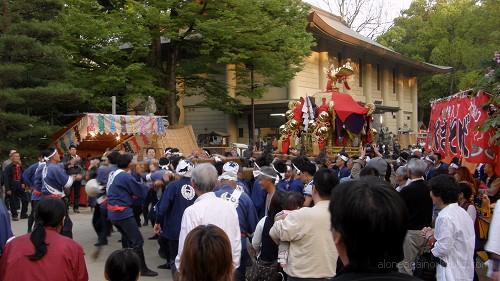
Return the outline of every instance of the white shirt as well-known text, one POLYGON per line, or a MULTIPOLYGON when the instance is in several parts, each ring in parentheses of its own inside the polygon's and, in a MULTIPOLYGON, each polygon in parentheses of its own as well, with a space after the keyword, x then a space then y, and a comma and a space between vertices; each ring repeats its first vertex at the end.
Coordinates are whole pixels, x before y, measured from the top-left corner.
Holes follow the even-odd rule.
POLYGON ((474 223, 468 213, 456 203, 447 206, 440 211, 436 221, 435 234, 436 242, 432 250, 432 254, 447 263, 446 267, 438 265, 436 271, 436 276, 438 281, 472 280, 474 273, 474 263, 473 259, 475 240, 474 223))
POLYGON ((303 194, 307 196, 312 196, 313 180, 312 180, 306 185, 305 185, 304 189, 303 194))
MULTIPOLYGON (((495 208, 489 230, 487 245, 486 243, 485 248, 486 251, 500 255, 500 206, 497 205, 495 208)), ((487 261, 488 267, 488 277, 492 277, 491 276, 493 270, 491 260, 487 261)))
POLYGON ((176 268, 180 269, 180 260, 183 250, 185 240, 189 232, 198 226, 211 224, 219 227, 226 233, 230 241, 232 250, 233 264, 235 269, 239 267, 241 252, 241 235, 238 217, 236 209, 233 204, 223 199, 219 198, 212 192, 208 192, 198 197, 193 205, 185 209, 182 219, 179 240, 178 254, 175 260, 176 268))
POLYGON ((486 245, 485 246, 485 250, 489 252, 496 253, 494 254, 500 255, 500 205, 496 204, 498 205, 495 207, 490 227, 489 228, 488 241, 486 245))
POLYGON ((256 252, 258 258, 260 255, 260 251, 262 244, 262 234, 265 222, 265 219, 268 217, 266 216, 259 221, 254 232, 252 239, 252 246, 253 248, 256 252))

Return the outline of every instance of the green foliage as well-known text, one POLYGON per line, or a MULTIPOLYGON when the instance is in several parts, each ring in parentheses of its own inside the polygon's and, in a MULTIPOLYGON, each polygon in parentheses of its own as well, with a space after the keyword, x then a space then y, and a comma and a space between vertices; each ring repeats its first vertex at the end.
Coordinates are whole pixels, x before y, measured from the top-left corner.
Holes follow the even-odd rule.
POLYGON ((487 92, 491 94, 491 98, 489 103, 484 105, 484 108, 488 111, 489 117, 481 129, 484 131, 491 129, 496 129, 496 132, 492 140, 499 145, 500 139, 500 110, 497 109, 500 105, 500 52, 495 52, 495 57, 492 59, 483 61, 484 70, 484 74, 482 78, 478 80, 476 90, 482 90, 487 92))
MULTIPOLYGON (((89 88, 97 100, 101 97, 116 95, 124 98, 151 95, 156 97, 161 113, 169 113, 169 119, 176 100, 167 96, 172 94, 203 95, 203 105, 228 112, 237 112, 239 101, 227 95, 226 83, 221 65, 234 64, 238 66, 238 95, 258 97, 268 86, 285 85, 302 66, 303 58, 309 54, 313 41, 312 35, 306 31, 308 8, 299 0, 234 0, 212 1, 157 0, 147 1, 123 0, 119 1, 101 0, 67 0, 68 6, 63 21, 67 29, 67 47, 71 52, 75 65, 81 67, 75 78, 81 81, 85 88, 89 88), (259 76, 258 91, 250 91, 248 67, 251 63, 255 74, 259 76)), ((178 122, 173 118, 170 123, 178 122)))
POLYGON ((440 1, 414 0, 409 8, 402 12, 401 16, 395 19, 393 27, 377 39, 381 43, 411 58, 436 64, 450 66, 454 68, 453 72, 448 74, 440 74, 419 79, 419 110, 424 120, 428 120, 430 108, 429 102, 434 99, 446 96, 465 89, 473 88, 481 76, 481 61, 490 58, 491 54, 498 50, 498 44, 500 40, 500 7, 497 0, 458 0, 440 1))
POLYGON ((63 2, 58 0, 25 0, 23 1, 9 1, 9 24, 0 32, 0 134, 3 138, 0 142, 0 154, 5 155, 12 147, 20 150, 23 155, 33 158, 37 155, 36 151, 42 147, 48 145, 48 140, 58 127, 57 121, 64 113, 78 110, 81 102, 85 100, 85 91, 74 87, 68 82, 69 75, 68 54, 60 44, 61 35, 63 30, 57 19, 63 8, 63 2))

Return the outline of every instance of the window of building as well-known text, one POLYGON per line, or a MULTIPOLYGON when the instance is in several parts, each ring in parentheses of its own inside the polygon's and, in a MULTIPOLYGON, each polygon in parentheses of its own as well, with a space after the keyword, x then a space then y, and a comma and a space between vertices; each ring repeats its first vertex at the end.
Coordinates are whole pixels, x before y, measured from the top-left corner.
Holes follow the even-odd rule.
POLYGON ((244 136, 244 129, 242 128, 238 128, 238 136, 239 138, 243 138, 244 136))
POLYGON ((392 75, 393 91, 394 95, 396 93, 397 79, 397 72, 396 68, 393 68, 392 75))
POLYGON ((380 64, 378 64, 376 65, 377 77, 377 90, 381 90, 381 73, 380 64))
POLYGON ((358 74, 359 80, 358 78, 359 82, 359 86, 362 87, 363 87, 363 61, 362 59, 358 59, 358 63, 359 75, 358 74))

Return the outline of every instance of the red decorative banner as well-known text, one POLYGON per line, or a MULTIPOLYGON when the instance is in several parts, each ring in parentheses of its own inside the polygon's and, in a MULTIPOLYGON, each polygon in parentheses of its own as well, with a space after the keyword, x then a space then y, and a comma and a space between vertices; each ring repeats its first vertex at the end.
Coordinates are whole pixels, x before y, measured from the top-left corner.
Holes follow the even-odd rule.
POLYGON ((429 131, 426 144, 428 148, 436 152, 440 152, 447 157, 458 157, 472 163, 494 163, 497 156, 500 151, 498 146, 489 141, 494 134, 494 129, 482 133, 479 129, 488 117, 487 112, 482 109, 482 106, 489 101, 489 97, 485 92, 481 92, 476 96, 472 96, 460 94, 434 102, 431 106, 432 109, 429 124, 429 131))

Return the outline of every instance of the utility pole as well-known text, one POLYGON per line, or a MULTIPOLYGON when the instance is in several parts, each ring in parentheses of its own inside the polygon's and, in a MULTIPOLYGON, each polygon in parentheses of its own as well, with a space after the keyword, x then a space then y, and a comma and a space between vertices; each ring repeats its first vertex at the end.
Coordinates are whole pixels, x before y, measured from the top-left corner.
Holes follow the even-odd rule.
POLYGON ((116 115, 116 96, 113 96, 111 97, 112 101, 112 114, 115 115, 116 115))
POLYGON ((252 142, 251 140, 252 150, 255 145, 257 141, 256 139, 255 128, 255 109, 254 94, 256 86, 254 84, 254 68, 253 64, 249 64, 250 69, 251 91, 252 96, 251 99, 251 105, 252 109, 251 118, 251 130, 252 142))

